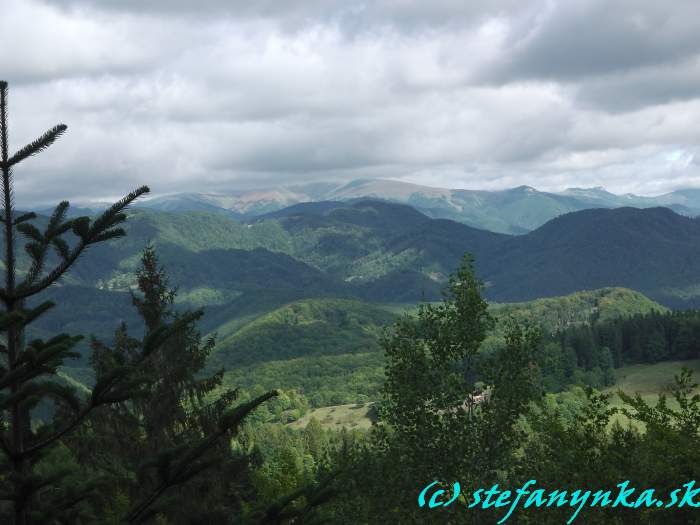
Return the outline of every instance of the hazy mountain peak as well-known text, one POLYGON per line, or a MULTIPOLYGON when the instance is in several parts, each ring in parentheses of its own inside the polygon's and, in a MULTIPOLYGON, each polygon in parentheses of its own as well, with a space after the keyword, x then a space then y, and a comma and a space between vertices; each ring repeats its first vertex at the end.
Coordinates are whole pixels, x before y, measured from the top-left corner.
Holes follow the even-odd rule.
POLYGON ((535 229, 553 218, 569 212, 592 208, 617 208, 623 206, 646 208, 658 206, 670 207, 686 216, 700 215, 700 190, 681 190, 656 197, 644 197, 631 194, 617 195, 600 186, 584 188, 575 187, 559 192, 542 192, 528 185, 497 191, 439 188, 397 180, 359 178, 346 183, 330 182, 299 184, 295 186, 225 192, 185 193, 156 197, 138 205, 172 212, 195 211, 221 212, 244 218, 253 218, 301 203, 332 201, 346 201, 369 198, 409 205, 430 217, 451 219, 473 227, 501 233, 521 234, 535 229))
POLYGON ((604 196, 606 197, 615 196, 614 194, 608 191, 602 186, 596 186, 592 187, 584 188, 580 187, 576 187, 568 188, 559 194, 566 195, 575 195, 604 196))
POLYGON ((511 191, 515 192, 534 193, 539 193, 539 192, 536 188, 526 185, 522 185, 512 189, 511 191))
POLYGON ((340 199, 362 197, 373 197, 389 199, 393 200, 408 199, 415 194, 419 194, 423 196, 435 198, 449 198, 452 190, 441 188, 429 187, 407 182, 381 179, 359 179, 354 180, 343 186, 329 193, 328 197, 332 199, 340 199))

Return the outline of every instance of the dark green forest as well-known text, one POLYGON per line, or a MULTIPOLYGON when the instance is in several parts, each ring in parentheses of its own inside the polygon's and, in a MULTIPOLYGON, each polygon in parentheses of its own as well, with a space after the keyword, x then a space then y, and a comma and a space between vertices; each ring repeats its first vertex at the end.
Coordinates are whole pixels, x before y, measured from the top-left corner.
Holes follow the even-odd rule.
MULTIPOLYGON (((681 216, 666 208, 635 209, 627 208, 586 210, 562 215, 526 235, 506 235, 478 229, 447 220, 430 218, 405 205, 366 199, 317 207, 314 202, 246 221, 208 212, 167 212, 139 209, 129 210, 129 236, 94 246, 76 266, 64 283, 104 291, 126 291, 131 285, 141 249, 152 241, 174 280, 181 284, 181 294, 192 301, 222 304, 234 300, 234 293, 246 294, 295 293, 300 296, 351 297, 374 302, 414 302, 440 299, 440 292, 466 251, 475 256, 477 274, 485 283, 484 297, 495 302, 525 301, 620 285, 635 290, 671 308, 687 308, 699 305, 696 272, 700 234, 700 220, 681 216)), ((38 216, 37 224, 44 224, 48 217, 38 216)))

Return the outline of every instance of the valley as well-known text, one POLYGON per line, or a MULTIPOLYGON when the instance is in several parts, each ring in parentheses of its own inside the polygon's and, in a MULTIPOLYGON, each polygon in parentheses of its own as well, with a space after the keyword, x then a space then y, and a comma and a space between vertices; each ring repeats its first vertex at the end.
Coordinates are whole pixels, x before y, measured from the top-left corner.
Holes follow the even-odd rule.
MULTIPOLYGON (((377 400, 384 378, 383 369, 385 364, 379 339, 404 312, 414 312, 416 304, 376 304, 355 299, 313 298, 285 302, 289 296, 276 296, 258 304, 241 304, 239 299, 227 305, 212 307, 205 316, 202 326, 207 327, 206 337, 216 337, 216 343, 208 362, 209 371, 225 369, 223 388, 238 387, 248 390, 263 390, 274 388, 297 391, 305 397, 312 408, 353 403, 365 403, 377 400), (275 300, 285 303, 277 307, 275 300)), ((668 309, 637 292, 620 288, 609 288, 522 303, 491 305, 496 327, 484 342, 484 352, 491 353, 502 344, 506 325, 512 321, 531 326, 541 326, 545 334, 554 334, 568 327, 606 321, 654 312, 666 313, 668 309)), ((89 369, 65 367, 63 372, 78 382, 91 381, 89 369)), ((102 337, 109 341, 111 333, 105 325, 102 337)), ((129 307, 120 306, 121 312, 129 312, 129 307)), ((128 326, 138 327, 135 318, 128 326)))
MULTIPOLYGON (((200 308, 205 312, 199 327, 204 337, 216 339, 206 370, 225 370, 223 387, 256 390, 275 388, 297 391, 311 408, 374 402, 384 381, 381 338, 404 312, 415 312, 416 303, 439 300, 441 291, 465 252, 472 254, 496 323, 483 348, 488 355, 501 345, 507 322, 540 327, 548 338, 572 326, 698 305, 698 296, 690 292, 700 280, 695 260, 700 260, 700 219, 690 219, 665 208, 636 209, 632 208, 583 210, 558 217, 529 233, 514 236, 476 229, 454 221, 431 218, 406 205, 374 200, 301 203, 245 221, 210 211, 163 212, 136 208, 130 212, 128 236, 95 249, 79 262, 69 281, 50 290, 48 297, 69 308, 45 315, 33 330, 37 336, 63 330, 80 332, 111 342, 117 319, 137 333, 144 328, 129 302, 141 246, 152 243, 173 285, 178 286, 177 309, 200 308)), ((79 348, 82 356, 62 371, 72 381, 88 386, 92 381, 87 365, 88 339, 79 348)), ((601 381, 583 374, 576 381, 601 381)))

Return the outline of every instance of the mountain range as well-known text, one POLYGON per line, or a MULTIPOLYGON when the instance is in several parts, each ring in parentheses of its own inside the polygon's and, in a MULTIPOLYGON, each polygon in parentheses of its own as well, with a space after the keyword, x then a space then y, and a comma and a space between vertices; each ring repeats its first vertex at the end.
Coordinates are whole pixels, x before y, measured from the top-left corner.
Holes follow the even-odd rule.
MULTIPOLYGON (((644 296, 670 307, 700 307, 700 219, 681 215, 667 208, 595 208, 566 213, 527 233, 516 235, 492 232, 447 219, 432 218, 410 206, 378 199, 357 199, 299 203, 245 220, 217 211, 189 211, 167 212, 144 208, 130 209, 126 237, 91 248, 59 286, 49 289, 46 296, 63 307, 43 315, 31 337, 66 331, 111 339, 115 328, 122 320, 133 334, 143 329, 129 296, 144 245, 153 243, 182 306, 205 308, 199 327, 203 334, 217 334, 217 345, 209 366, 231 370, 226 381, 249 386, 274 384, 290 386, 299 384, 315 395, 311 401, 318 406, 348 402, 373 393, 381 382, 382 362, 376 339, 397 313, 421 301, 436 300, 465 253, 474 255, 476 273, 485 283, 484 293, 497 315, 541 323, 551 331, 575 322, 664 308, 644 296), (534 300, 526 305, 502 304, 534 300), (645 294, 613 288, 622 286, 645 294)), ((90 353, 86 341, 79 349, 83 357, 69 375, 74 381, 90 382, 84 359, 90 353)), ((20 251, 19 267, 28 263, 20 251)))
POLYGON ((680 190, 655 197, 647 197, 630 194, 617 195, 600 188, 571 188, 557 193, 540 191, 528 186, 496 191, 435 188, 397 181, 376 179, 372 180, 355 180, 345 184, 319 183, 258 190, 215 193, 183 193, 160 196, 141 202, 139 206, 161 211, 179 212, 202 211, 221 213, 241 219, 248 219, 285 208, 293 204, 324 201, 350 201, 356 199, 373 198, 410 205, 430 217, 451 219, 478 228, 501 233, 522 234, 535 229, 550 220, 565 213, 593 208, 637 207, 642 208, 666 206, 683 215, 695 216, 700 214, 700 189, 680 190))
POLYGON ((134 208, 128 223, 128 237, 94 248, 81 260, 65 284, 107 291, 126 291, 133 284, 140 251, 147 242, 154 243, 183 300, 200 305, 222 305, 241 297, 250 302, 253 297, 278 295, 282 302, 303 297, 331 296, 362 299, 377 302, 409 302, 438 299, 450 273, 454 271, 466 251, 475 257, 477 274, 485 283, 485 296, 492 301, 504 302, 521 301, 611 286, 622 286, 639 291, 668 306, 691 306, 700 304, 700 219, 682 216, 667 208, 635 208, 591 209, 563 214, 527 234, 510 235, 478 229, 451 220, 430 218, 410 206, 367 199, 299 204, 245 221, 214 212, 165 212, 134 208))

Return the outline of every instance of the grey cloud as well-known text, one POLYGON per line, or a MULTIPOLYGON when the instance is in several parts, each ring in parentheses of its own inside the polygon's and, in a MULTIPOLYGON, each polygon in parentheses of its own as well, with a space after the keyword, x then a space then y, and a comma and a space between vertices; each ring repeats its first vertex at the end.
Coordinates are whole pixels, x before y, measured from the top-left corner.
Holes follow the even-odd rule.
POLYGON ((597 77, 578 84, 574 90, 576 99, 581 105, 604 109, 611 112, 627 112, 650 106, 694 99, 700 95, 700 54, 688 60, 643 68, 597 77))
POLYGON ((69 78, 93 78, 142 74, 189 48, 197 37, 196 29, 176 19, 167 25, 148 17, 135 17, 128 14, 113 14, 76 12, 71 14, 45 7, 32 1, 22 0, 4 0, 0 27, 3 43, 0 47, 0 70, 3 77, 14 84, 21 83, 43 82, 69 78))
POLYGON ((503 82, 518 79, 535 79, 574 80, 579 78, 629 70, 640 67, 678 61, 700 52, 700 34, 697 30, 697 21, 700 17, 700 4, 692 0, 678 0, 671 5, 653 0, 574 0, 546 3, 534 17, 514 19, 508 39, 504 44, 506 52, 502 61, 487 72, 492 78, 503 82))
POLYGON ((16 41, 15 48, 0 47, 0 74, 12 82, 12 141, 17 146, 60 120, 69 124, 69 134, 47 152, 18 169, 18 190, 29 200, 117 196, 144 182, 156 192, 224 190, 358 177, 391 177, 431 185, 493 189, 524 184, 544 189, 604 185, 615 191, 656 192, 693 184, 699 180, 697 153, 700 100, 694 90, 699 77, 696 3, 678 1, 673 8, 641 0, 497 2, 390 0, 379 2, 291 2, 169 1, 8 0, 9 15, 0 20, 0 32, 16 41))
POLYGON ((225 16, 237 19, 264 19, 276 21, 281 28, 296 29, 304 25, 334 23, 349 33, 363 32, 385 26, 389 26, 402 31, 478 23, 487 17, 508 16, 523 9, 523 2, 516 0, 491 0, 487 2, 465 2, 461 0, 435 0, 428 2, 421 0, 352 1, 344 0, 259 0, 252 2, 244 0, 200 0, 196 2, 189 0, 42 0, 45 4, 66 9, 83 9, 151 14, 175 17, 188 16, 202 19, 225 16))

